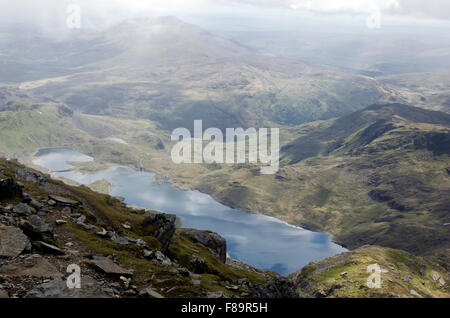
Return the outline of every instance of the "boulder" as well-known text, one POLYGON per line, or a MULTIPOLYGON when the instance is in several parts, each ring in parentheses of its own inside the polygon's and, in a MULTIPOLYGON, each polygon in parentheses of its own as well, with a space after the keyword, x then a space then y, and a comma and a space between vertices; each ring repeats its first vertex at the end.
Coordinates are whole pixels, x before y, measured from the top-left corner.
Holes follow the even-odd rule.
POLYGON ((36 215, 31 215, 28 219, 32 227, 35 232, 40 233, 51 232, 52 230, 51 226, 45 221, 40 217, 36 215))
POLYGON ((75 289, 69 289, 67 286, 66 280, 59 278, 53 280, 36 286, 30 291, 26 294, 25 298, 107 298, 106 294, 103 290, 99 282, 88 276, 81 276, 81 289, 73 288, 75 289))
POLYGON ((226 240, 222 237, 216 233, 208 231, 202 231, 191 229, 179 229, 179 232, 190 238, 194 243, 203 245, 209 249, 213 255, 217 257, 224 263, 226 262, 227 252, 227 247, 226 240))
POLYGON ((28 203, 31 207, 38 211, 42 210, 44 207, 44 205, 35 199, 34 198, 30 198, 28 203))
MULTIPOLYGON (((144 240, 140 239, 136 239, 131 237, 125 236, 120 236, 114 235, 111 239, 113 242, 119 246, 125 246, 133 244, 146 248, 148 248, 146 243, 144 240)), ((107 231, 103 229, 99 229, 99 231, 98 232, 102 231, 103 235, 107 236, 107 231)), ((98 234, 100 235, 101 234, 97 233, 98 234)))
POLYGON ((52 229, 48 223, 42 219, 37 215, 32 215, 26 220, 20 220, 20 227, 27 236, 33 241, 43 241, 51 243, 54 241, 54 236, 52 232, 52 229))
POLYGON ((152 236, 158 239, 162 246, 162 251, 165 253, 167 250, 171 241, 173 235, 174 235, 176 228, 175 221, 176 223, 176 215, 157 213, 151 214, 144 220, 142 225, 145 235, 152 236))
POLYGON ((12 258, 16 257, 21 254, 24 249, 28 246, 29 242, 27 237, 20 228, 5 226, 0 226, 0 257, 8 257, 12 258))
POLYGON ((170 266, 172 263, 170 259, 161 252, 157 250, 153 250, 149 251, 150 250, 145 250, 144 253, 145 258, 149 260, 157 262, 161 264, 170 266))
POLYGON ((23 186, 17 183, 14 179, 10 178, 5 178, 7 179, 1 179, 0 182, 0 200, 4 200, 17 197, 22 197, 22 192, 23 186))
POLYGON ((33 208, 31 208, 28 204, 24 203, 20 203, 13 207, 13 213, 17 214, 20 216, 29 216, 34 212, 35 212, 33 208))
POLYGON ((198 274, 202 274, 207 273, 208 269, 208 267, 204 259, 197 257, 193 257, 189 263, 189 267, 194 273, 198 274))

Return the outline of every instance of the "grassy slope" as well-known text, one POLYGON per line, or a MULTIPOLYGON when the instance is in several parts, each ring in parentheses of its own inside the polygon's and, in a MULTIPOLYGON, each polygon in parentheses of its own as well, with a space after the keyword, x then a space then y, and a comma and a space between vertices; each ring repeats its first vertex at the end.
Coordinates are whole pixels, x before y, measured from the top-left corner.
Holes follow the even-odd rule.
POLYGON ((439 71, 441 72, 423 73, 410 73, 398 75, 385 76, 378 79, 382 82, 402 92, 402 94, 410 104, 417 105, 421 107, 425 106, 429 109, 437 110, 449 113, 450 111, 450 71, 439 71))
POLYGON ((402 251, 374 246, 359 249, 310 264, 291 276, 294 280, 299 290, 303 293, 318 297, 356 297, 360 298, 375 297, 414 297, 411 293, 412 289, 423 297, 450 297, 450 291, 448 281, 450 277, 448 271, 437 263, 402 251), (371 273, 367 273, 367 267, 373 264, 378 264, 382 270, 381 277, 381 288, 371 289, 367 287, 367 281, 371 273))

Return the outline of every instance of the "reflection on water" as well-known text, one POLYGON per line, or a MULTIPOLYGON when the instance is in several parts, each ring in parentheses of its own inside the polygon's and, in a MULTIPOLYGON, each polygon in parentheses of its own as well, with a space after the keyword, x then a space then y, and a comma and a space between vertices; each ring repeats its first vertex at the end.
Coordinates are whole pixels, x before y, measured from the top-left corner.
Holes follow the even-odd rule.
POLYGON ((93 160, 93 158, 78 152, 74 151, 70 149, 62 148, 48 148, 39 150, 34 159, 33 163, 47 168, 53 171, 58 171, 71 169, 74 167, 66 162, 88 162, 93 160))
MULTIPOLYGON (((58 172, 57 176, 74 180, 82 184, 89 184, 102 179, 106 179, 114 184, 112 195, 125 198, 126 203, 177 215, 183 219, 183 227, 214 231, 226 238, 228 246, 228 253, 233 258, 250 264, 259 268, 269 269, 285 275, 298 269, 310 262, 328 257, 344 251, 342 247, 331 242, 330 238, 327 234, 313 232, 289 225, 277 219, 267 216, 251 214, 227 207, 219 203, 208 195, 195 191, 182 191, 168 183, 154 183, 155 173, 141 172, 122 167, 109 170, 93 174, 82 174, 74 171, 58 172)), ((66 165, 65 161, 74 161, 88 157, 76 152, 57 149, 53 149, 44 153, 40 153, 34 162, 54 170, 64 170, 59 168, 66 165)))

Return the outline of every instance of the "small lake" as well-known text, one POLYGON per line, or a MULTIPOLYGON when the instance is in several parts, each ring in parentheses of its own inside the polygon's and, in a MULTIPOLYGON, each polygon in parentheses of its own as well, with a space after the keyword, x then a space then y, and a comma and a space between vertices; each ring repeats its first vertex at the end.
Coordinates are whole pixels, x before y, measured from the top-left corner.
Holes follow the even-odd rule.
POLYGON ((114 184, 112 195, 125 198, 125 203, 176 215, 182 219, 183 227, 217 232, 227 240, 228 253, 232 258, 249 264, 255 267, 274 271, 284 275, 294 272, 310 262, 326 258, 347 250, 332 242, 328 234, 314 232, 290 225, 275 218, 253 214, 230 208, 214 200, 211 196, 195 191, 183 191, 168 183, 155 183, 155 173, 141 172, 128 168, 120 167, 92 174, 84 174, 74 171, 62 171, 72 168, 68 162, 89 161, 94 159, 72 150, 59 148, 40 150, 35 157, 34 163, 54 171, 57 177, 63 177, 87 185, 99 180, 106 179, 114 184))

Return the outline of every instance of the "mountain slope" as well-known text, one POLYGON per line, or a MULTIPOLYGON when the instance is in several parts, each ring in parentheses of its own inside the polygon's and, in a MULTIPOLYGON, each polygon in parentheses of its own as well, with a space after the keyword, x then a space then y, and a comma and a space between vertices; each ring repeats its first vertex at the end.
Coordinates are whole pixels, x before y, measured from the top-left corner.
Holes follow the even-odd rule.
MULTIPOLYGON (((2 135, 17 138, 18 143, 27 142, 29 156, 38 147, 67 146, 97 158, 96 162, 79 166, 90 171, 105 168, 112 164, 117 164, 144 168, 171 179, 178 186, 185 189, 196 189, 211 195, 224 204, 247 211, 269 214, 294 224, 332 234, 335 240, 349 248, 356 248, 366 244, 373 244, 405 250, 417 255, 448 253, 450 232, 449 221, 450 175, 448 115, 397 104, 373 106, 344 118, 282 129, 282 140, 292 140, 294 136, 303 135, 310 144, 321 146, 302 160, 297 157, 289 157, 284 149, 284 161, 277 175, 259 175, 259 167, 252 165, 175 165, 170 159, 170 136, 155 127, 154 123, 144 120, 127 120, 109 117, 85 115, 76 113, 71 117, 58 115, 58 108, 52 104, 34 110, 10 111, 0 113, 10 119, 3 123, 2 135), (11 126, 18 118, 27 119, 28 135, 22 135, 22 125, 11 126), (116 136, 125 139, 129 144, 117 144, 101 138, 116 136), (44 118, 52 118, 50 126, 44 118), (53 134, 55 124, 59 133, 53 134)), ((304 156, 304 148, 298 146, 306 139, 302 137, 289 144, 299 148, 287 148, 290 156, 304 156)), ((5 137, 1 140, 6 147, 9 139, 5 137)), ((18 153, 25 151, 14 145, 18 153)))
POLYGON ((419 298, 423 297, 430 298, 441 297, 446 298, 450 297, 450 293, 448 284, 449 276, 448 268, 439 265, 439 261, 414 256, 406 252, 374 246, 359 249, 310 264, 290 276, 301 294, 319 297, 341 298, 345 297, 360 298, 400 297, 405 298, 419 298), (368 272, 368 266, 376 264, 381 268, 380 279, 380 288, 369 288, 367 284, 369 276, 374 272, 368 272))
POLYGON ((0 60, 8 65, 8 71, 0 80, 6 82, 16 82, 23 89, 58 100, 86 113, 151 119, 159 122, 162 128, 170 130, 179 126, 190 127, 194 119, 203 119, 206 125, 222 128, 260 126, 267 123, 294 125, 319 119, 327 119, 349 113, 373 103, 387 101, 391 98, 402 99, 397 92, 369 77, 347 74, 331 68, 309 66, 303 63, 258 54, 244 46, 209 33, 199 28, 170 17, 151 20, 147 19, 129 20, 102 30, 76 32, 66 39, 55 41, 27 38, 33 50, 24 50, 12 40, 0 44, 1 55, 0 60))
MULTIPOLYGON (((331 123, 326 129, 320 129, 314 130, 307 135, 301 137, 285 146, 282 150, 285 161, 295 163, 310 157, 340 152, 357 152, 360 148, 370 144, 374 140, 393 130, 402 128, 409 124, 421 124, 440 125, 446 127, 450 127, 450 115, 439 112, 429 111, 400 104, 388 104, 386 105, 374 105, 362 110, 340 118, 331 123)), ((448 147, 444 142, 443 146, 448 147)))

